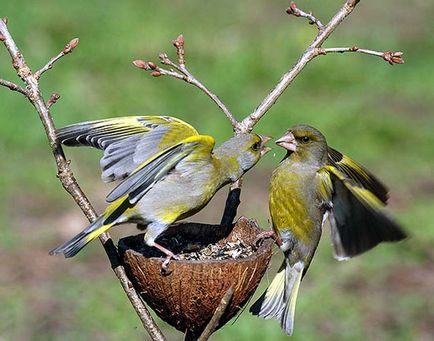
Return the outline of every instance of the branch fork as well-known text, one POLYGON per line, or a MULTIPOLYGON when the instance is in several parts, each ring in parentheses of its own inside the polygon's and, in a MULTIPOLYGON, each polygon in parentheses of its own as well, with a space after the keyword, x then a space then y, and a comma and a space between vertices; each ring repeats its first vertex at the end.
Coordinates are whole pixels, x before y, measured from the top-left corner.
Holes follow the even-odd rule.
POLYGON ((70 53, 78 46, 79 42, 79 38, 74 38, 67 44, 59 54, 49 60, 46 65, 36 72, 35 73, 34 75, 37 80, 39 80, 43 73, 44 73, 52 69, 55 63, 59 60, 66 55, 70 53))
MULTIPOLYGON (((77 38, 70 41, 58 55, 54 57, 42 68, 38 72, 33 73, 27 64, 21 52, 10 34, 6 25, 7 19, 0 20, 0 34, 1 40, 5 45, 12 59, 12 64, 18 75, 26 86, 26 89, 12 82, 0 79, 0 85, 23 94, 32 104, 35 108, 45 129, 49 144, 55 157, 57 168, 57 175, 62 185, 71 196, 86 216, 92 223, 97 217, 96 212, 87 198, 79 186, 70 168, 70 161, 66 159, 62 148, 56 139, 56 131, 52 117, 49 109, 61 97, 57 94, 52 94, 47 104, 42 96, 38 81, 42 74, 51 69, 56 62, 66 55, 72 52, 79 42, 77 38)), ((112 267, 133 307, 153 340, 165 340, 165 338, 151 316, 149 312, 138 294, 133 287, 123 267, 118 259, 119 257, 107 231, 100 236, 100 240, 103 245, 109 257, 112 267)))
POLYGON ((173 42, 177 52, 178 59, 178 63, 174 63, 165 52, 159 55, 161 64, 169 66, 168 69, 161 68, 152 62, 146 62, 142 60, 137 60, 133 62, 135 66, 146 71, 150 71, 152 77, 168 76, 182 80, 197 87, 210 97, 229 120, 236 134, 241 133, 250 132, 259 121, 281 96, 285 90, 311 60, 320 55, 324 55, 328 53, 333 53, 356 52, 380 57, 392 65, 403 63, 402 52, 391 52, 393 51, 379 52, 365 49, 361 49, 355 46, 346 48, 323 48, 322 45, 347 16, 354 10, 360 0, 347 0, 328 23, 324 25, 312 12, 305 12, 298 7, 295 2, 291 2, 289 7, 286 11, 289 15, 306 18, 311 25, 315 25, 318 29, 318 33, 313 41, 304 52, 296 63, 284 74, 276 85, 256 108, 253 112, 249 114, 241 121, 237 121, 233 115, 222 101, 204 85, 195 78, 188 70, 185 65, 185 52, 184 48, 185 42, 183 35, 178 36, 173 42))
POLYGON ((319 31, 322 31, 324 28, 324 26, 319 19, 315 17, 312 11, 311 11, 307 13, 298 8, 295 2, 291 2, 290 6, 289 7, 286 11, 287 14, 292 15, 298 17, 303 17, 307 19, 308 19, 310 25, 316 25, 319 31))
POLYGON ((185 64, 185 47, 184 49, 185 41, 183 35, 179 35, 173 42, 173 44, 176 49, 178 59, 177 63, 173 62, 166 53, 160 53, 159 57, 161 64, 169 66, 169 69, 159 67, 153 62, 146 62, 142 60, 136 60, 132 63, 137 67, 146 71, 151 71, 151 76, 156 77, 163 76, 167 76, 182 80, 197 87, 209 97, 225 115, 235 130, 238 128, 238 122, 230 111, 217 95, 216 95, 190 73, 185 64))
MULTIPOLYGON (((137 68, 147 71, 154 77, 167 76, 182 80, 197 87, 209 97, 225 115, 231 124, 236 134, 250 132, 280 97, 286 89, 310 61, 320 55, 331 53, 360 53, 380 57, 391 65, 404 63, 401 52, 386 51, 381 52, 364 49, 355 46, 338 48, 322 48, 323 44, 334 31, 355 8, 360 0, 346 0, 341 7, 327 24, 323 24, 312 12, 306 12, 302 10, 292 1, 286 11, 289 15, 306 18, 311 25, 315 25, 318 31, 316 36, 297 61, 280 79, 275 86, 265 97, 257 107, 241 121, 237 121, 225 104, 187 69, 185 61, 185 41, 182 35, 178 36, 173 42, 177 56, 177 63, 173 62, 165 52, 159 55, 160 63, 168 68, 160 67, 155 63, 150 61, 136 60, 132 62, 137 68)), ((45 72, 52 69, 56 62, 66 55, 72 52, 79 42, 78 38, 73 39, 64 47, 60 53, 52 58, 39 70, 34 73, 29 68, 8 31, 7 24, 7 17, 0 19, 0 42, 3 42, 12 58, 12 64, 26 87, 20 86, 10 81, 0 79, 0 85, 24 95, 35 107, 45 128, 48 139, 56 160, 58 171, 58 176, 63 186, 73 198, 91 222, 96 218, 96 212, 78 185, 74 177, 61 147, 56 140, 55 127, 49 110, 59 98, 59 94, 52 94, 46 104, 40 92, 38 81, 45 72)), ((153 340, 166 340, 156 325, 128 278, 123 267, 115 261, 111 264, 117 264, 113 268, 123 288, 146 329, 153 340)), ((108 233, 104 233, 100 238, 105 247, 110 259, 110 243, 115 248, 108 233)), ((222 301, 220 306, 223 312, 231 295, 229 291, 222 301)), ((218 322, 219 316, 216 310, 216 317, 209 329, 211 333, 218 322)), ((208 339, 209 335, 204 335, 204 340, 208 339)))

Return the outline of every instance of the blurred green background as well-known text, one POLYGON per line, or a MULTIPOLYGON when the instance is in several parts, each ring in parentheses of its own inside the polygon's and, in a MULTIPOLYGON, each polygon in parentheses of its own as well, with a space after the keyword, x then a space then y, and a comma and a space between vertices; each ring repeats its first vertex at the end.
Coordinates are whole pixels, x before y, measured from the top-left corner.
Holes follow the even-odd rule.
MULTIPOLYGON (((374 172, 391 188, 390 209, 412 236, 408 241, 393 245, 383 245, 364 255, 345 263, 333 260, 327 228, 299 296, 293 340, 430 340, 434 338, 434 218, 434 150, 433 117, 434 69, 432 64, 434 49, 434 2, 394 0, 370 1, 364 0, 326 43, 326 47, 353 46, 404 52, 405 64, 392 67, 378 58, 355 54, 321 56, 309 65, 257 126, 256 132, 278 136, 294 123, 309 123, 323 131, 331 145, 355 158, 374 172)), ((65 0, 21 1, 1 0, 0 16, 9 16, 9 28, 31 67, 36 70, 74 37, 80 37, 80 46, 42 78, 41 87, 46 99, 54 90, 63 96, 51 111, 57 126, 88 120, 126 115, 169 114, 188 121, 201 132, 215 136, 219 143, 231 135, 231 126, 210 100, 196 89, 182 82, 167 78, 154 79, 131 65, 133 59, 157 60, 158 53, 164 51, 174 55, 171 40, 181 33, 186 37, 187 65, 195 75, 217 93, 239 119, 250 113, 309 44, 317 31, 304 20, 286 15, 287 0, 213 1, 186 0, 158 1, 69 1, 65 0)), ((112 340, 148 338, 112 272, 102 248, 95 242, 74 259, 47 256, 48 250, 71 237, 88 223, 56 179, 54 162, 35 111, 23 97, 4 88, 0 88, 0 212, 0 340, 112 340)), ((246 176, 240 213, 257 219, 263 228, 268 229, 267 184, 270 173, 283 155, 277 148, 246 176)), ((98 151, 84 149, 66 149, 77 178, 99 211, 104 208, 104 198, 110 187, 99 182, 98 151)), ((276 321, 264 321, 245 313, 214 335, 213 340, 287 340, 276 321)), ((344 1, 317 1, 299 0, 299 8, 313 11, 325 23, 344 1)), ((226 189, 194 220, 215 222, 219 220, 226 189)), ((0 78, 17 81, 6 50, 0 45, 0 78)), ((255 297, 260 294, 274 274, 281 255, 277 254, 255 297)), ((170 340, 180 340, 182 335, 160 321, 161 326, 170 340)), ((112 230, 116 238, 137 232, 132 226, 112 230)))

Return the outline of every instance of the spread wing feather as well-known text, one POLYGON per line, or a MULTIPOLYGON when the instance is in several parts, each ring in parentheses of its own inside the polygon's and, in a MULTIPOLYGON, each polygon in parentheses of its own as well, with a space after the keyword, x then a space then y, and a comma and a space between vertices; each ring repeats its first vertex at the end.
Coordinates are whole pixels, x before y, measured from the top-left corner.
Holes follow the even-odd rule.
POLYGON ((103 182, 108 182, 125 178, 129 175, 141 164, 146 160, 161 151, 178 143, 188 137, 198 135, 197 131, 190 125, 176 118, 165 116, 132 116, 77 123, 57 130, 57 137, 62 144, 69 146, 87 146, 104 150, 104 154, 100 162, 103 182))
POLYGON ((355 182, 373 193, 386 205, 388 198, 388 190, 375 176, 362 166, 352 159, 336 150, 330 147, 329 146, 328 151, 329 161, 331 165, 337 168, 340 172, 344 173, 347 177, 355 182))
POLYGON ((386 212, 384 202, 372 192, 333 166, 326 166, 319 171, 324 178, 328 176, 329 180, 323 183, 328 190, 322 190, 323 193, 329 193, 330 209, 330 218, 332 238, 336 258, 341 259, 346 259, 362 253, 374 247, 381 242, 386 241, 398 241, 406 238, 406 234, 401 228, 386 212))
POLYGON ((199 150, 201 151, 200 156, 196 156, 204 159, 211 157, 211 152, 214 146, 214 139, 209 136, 204 136, 198 135, 184 140, 176 145, 168 148, 159 153, 147 160, 110 192, 106 199, 107 202, 113 202, 128 194, 128 202, 135 205, 157 182, 161 180, 173 170, 177 166, 179 162, 193 153, 199 150))

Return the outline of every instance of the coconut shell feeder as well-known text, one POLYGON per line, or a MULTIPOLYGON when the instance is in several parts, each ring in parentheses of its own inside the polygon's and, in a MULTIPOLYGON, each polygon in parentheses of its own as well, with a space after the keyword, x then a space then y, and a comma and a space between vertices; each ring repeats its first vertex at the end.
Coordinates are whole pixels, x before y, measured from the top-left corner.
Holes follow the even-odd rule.
POLYGON ((269 239, 262 241, 258 247, 254 242, 261 231, 255 222, 243 217, 229 228, 218 225, 191 223, 182 223, 172 227, 157 241, 180 256, 181 260, 172 260, 164 272, 161 268, 165 258, 157 249, 148 247, 143 240, 143 234, 124 238, 119 241, 119 252, 126 268, 135 287, 143 299, 155 312, 160 318, 180 331, 186 334, 186 339, 196 339, 203 331, 213 316, 222 299, 229 290, 233 293, 215 329, 220 328, 239 312, 252 296, 265 272, 272 255, 273 241, 269 239))

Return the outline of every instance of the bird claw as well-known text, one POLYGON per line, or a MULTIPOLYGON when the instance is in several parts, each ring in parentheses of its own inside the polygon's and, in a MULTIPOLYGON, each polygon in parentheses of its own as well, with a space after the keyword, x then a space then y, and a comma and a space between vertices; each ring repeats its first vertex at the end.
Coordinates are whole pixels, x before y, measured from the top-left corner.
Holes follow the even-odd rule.
POLYGON ((179 260, 180 260, 180 257, 176 255, 171 251, 160 245, 161 244, 154 243, 154 247, 155 247, 160 250, 160 251, 166 255, 166 258, 162 264, 161 271, 161 272, 165 274, 167 273, 167 269, 169 264, 172 259, 179 260))
POLYGON ((279 247, 282 245, 282 241, 280 237, 272 230, 268 231, 266 231, 259 233, 256 237, 254 241, 254 245, 259 246, 259 242, 265 239, 272 238, 279 247))
POLYGON ((162 264, 161 269, 161 273, 164 274, 168 274, 168 267, 172 259, 176 260, 180 260, 180 257, 172 253, 171 255, 167 255, 167 256, 163 263, 162 264))

